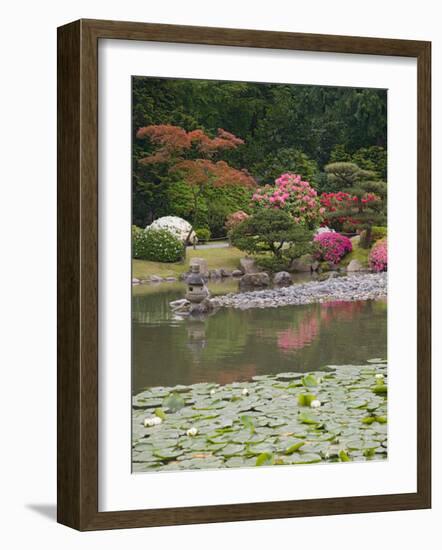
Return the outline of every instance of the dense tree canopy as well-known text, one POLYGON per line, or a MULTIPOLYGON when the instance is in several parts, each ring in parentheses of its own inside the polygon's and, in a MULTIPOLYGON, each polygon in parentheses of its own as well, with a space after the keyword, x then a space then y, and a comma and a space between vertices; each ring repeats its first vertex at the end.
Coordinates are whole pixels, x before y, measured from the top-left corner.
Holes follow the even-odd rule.
MULTIPOLYGON (((324 167, 331 162, 353 162, 363 169, 375 172, 377 177, 386 180, 387 107, 385 90, 277 84, 266 84, 135 77, 133 81, 133 222, 143 227, 159 216, 170 214, 182 215, 194 211, 191 194, 177 192, 185 188, 183 171, 173 174, 165 163, 144 160, 169 151, 161 151, 161 144, 139 133, 139 129, 151 126, 173 126, 182 128, 185 136, 199 136, 201 147, 209 147, 224 136, 219 136, 218 129, 222 128, 242 142, 240 147, 218 147, 215 160, 237 170, 247 170, 259 185, 270 183, 283 172, 294 172, 311 182, 318 192, 333 191, 330 180, 324 172, 324 167)), ((198 225, 210 227, 213 236, 223 235, 225 216, 238 210, 248 212, 250 196, 242 186, 220 190, 212 189, 209 195, 198 197, 198 225)), ((206 148, 205 153, 205 158, 211 158, 206 148)))

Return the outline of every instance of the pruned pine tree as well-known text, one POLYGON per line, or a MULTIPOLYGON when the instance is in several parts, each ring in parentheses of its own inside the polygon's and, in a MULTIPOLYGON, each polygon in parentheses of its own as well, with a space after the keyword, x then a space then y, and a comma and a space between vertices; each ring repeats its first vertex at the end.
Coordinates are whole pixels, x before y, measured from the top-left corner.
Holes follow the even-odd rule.
POLYGON ((363 170, 353 163, 340 162, 327 165, 325 169, 330 182, 338 188, 343 190, 350 195, 349 199, 338 203, 335 211, 329 214, 329 217, 345 219, 362 231, 361 236, 360 247, 367 248, 372 244, 372 227, 376 225, 384 225, 387 220, 387 183, 376 178, 376 174, 367 170, 363 170))

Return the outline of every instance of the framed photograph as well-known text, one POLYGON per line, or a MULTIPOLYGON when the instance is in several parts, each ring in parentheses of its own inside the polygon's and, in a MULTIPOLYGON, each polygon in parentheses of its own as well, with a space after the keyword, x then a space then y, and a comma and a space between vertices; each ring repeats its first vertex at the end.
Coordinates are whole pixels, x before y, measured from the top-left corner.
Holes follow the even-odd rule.
POLYGON ((430 285, 431 46, 430 42, 90 20, 80 20, 58 28, 58 522, 80 530, 92 530, 429 508, 431 504, 430 285))

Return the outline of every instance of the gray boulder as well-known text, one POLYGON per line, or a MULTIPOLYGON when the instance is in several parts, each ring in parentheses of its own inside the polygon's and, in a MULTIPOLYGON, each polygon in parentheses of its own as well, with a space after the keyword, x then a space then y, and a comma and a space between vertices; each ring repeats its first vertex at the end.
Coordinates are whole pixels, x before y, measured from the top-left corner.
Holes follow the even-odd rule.
POLYGON ((248 274, 257 273, 259 271, 253 258, 241 258, 240 260, 240 264, 244 274, 248 274))
POLYGON ((224 268, 220 268, 220 271, 221 277, 226 278, 231 276, 232 274, 232 272, 224 268))
POLYGON ((212 279, 217 279, 222 278, 222 274, 220 269, 213 269, 209 271, 209 278, 212 279))
POLYGON ((275 285, 282 286, 287 286, 291 285, 293 281, 292 280, 290 273, 286 271, 283 271, 276 273, 273 278, 273 282, 275 285))
POLYGON ((208 314, 212 312, 214 308, 214 304, 212 304, 212 301, 207 296, 202 302, 198 303, 191 304, 190 309, 190 314, 193 315, 203 315, 208 314))
POLYGON ((236 269, 232 271, 232 276, 235 277, 241 277, 243 276, 243 272, 241 270, 237 269, 236 269))
POLYGON ((152 282, 162 282, 164 279, 161 277, 156 275, 152 275, 149 277, 149 281, 152 282))
POLYGON ((293 259, 290 266, 290 270, 294 272, 308 272, 315 271, 318 267, 318 262, 314 260, 313 256, 309 254, 306 254, 298 258, 293 259))
POLYGON ((354 260, 351 260, 347 267, 347 271, 350 272, 356 272, 365 271, 365 269, 361 263, 356 259, 352 259, 354 260))
POLYGON ((270 279, 269 275, 265 272, 260 272, 256 273, 247 273, 241 278, 239 283, 240 289, 253 288, 259 288, 268 287, 270 284, 270 279))
POLYGON ((181 314, 185 314, 189 313, 191 306, 191 302, 186 299, 180 299, 170 302, 169 304, 174 313, 181 314))

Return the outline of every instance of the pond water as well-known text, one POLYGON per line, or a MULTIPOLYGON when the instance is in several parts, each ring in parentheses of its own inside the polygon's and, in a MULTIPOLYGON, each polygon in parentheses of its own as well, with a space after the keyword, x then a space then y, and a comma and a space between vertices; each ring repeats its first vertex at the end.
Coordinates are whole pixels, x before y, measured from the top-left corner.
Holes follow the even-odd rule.
MULTIPOLYGON (((147 387, 185 385, 202 382, 214 382, 220 384, 250 380, 253 376, 286 372, 305 372, 319 370, 327 365, 362 364, 369 358, 387 358, 387 301, 333 302, 300 306, 289 306, 272 309, 252 309, 244 311, 233 309, 222 309, 203 320, 175 319, 168 302, 184 297, 185 287, 184 283, 160 283, 134 287, 132 303, 132 390, 134 395, 147 387)), ((209 285, 213 295, 237 291, 238 282, 231 279, 226 282, 209 285)))

